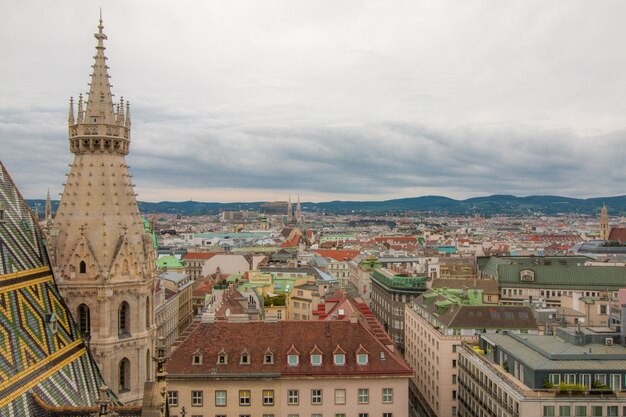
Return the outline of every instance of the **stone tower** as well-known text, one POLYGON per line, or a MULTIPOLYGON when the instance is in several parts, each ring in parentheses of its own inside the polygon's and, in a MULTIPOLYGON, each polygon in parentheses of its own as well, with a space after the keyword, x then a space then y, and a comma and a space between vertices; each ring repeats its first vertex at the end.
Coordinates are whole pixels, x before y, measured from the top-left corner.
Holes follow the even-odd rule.
POLYGON ((605 204, 602 208, 601 210, 600 225, 600 240, 608 240, 609 236, 609 224, 608 211, 605 204))
POLYGON ((298 194, 296 210, 296 219, 295 219, 297 224, 301 224, 303 223, 303 219, 300 201, 300 195, 298 194))
POLYGON ((155 330, 153 308, 155 269, 155 254, 152 242, 143 226, 125 158, 129 151, 131 121, 128 102, 113 103, 106 60, 104 42, 107 38, 100 18, 98 27, 96 53, 87 101, 80 94, 75 114, 74 101, 70 98, 69 121, 69 147, 74 156, 50 233, 50 254, 58 285, 91 349, 106 382, 124 403, 141 401, 145 381, 152 379, 155 330))
POLYGON ((287 220, 288 222, 292 222, 293 220, 293 210, 291 202, 291 195, 289 195, 289 197, 287 209, 287 220))

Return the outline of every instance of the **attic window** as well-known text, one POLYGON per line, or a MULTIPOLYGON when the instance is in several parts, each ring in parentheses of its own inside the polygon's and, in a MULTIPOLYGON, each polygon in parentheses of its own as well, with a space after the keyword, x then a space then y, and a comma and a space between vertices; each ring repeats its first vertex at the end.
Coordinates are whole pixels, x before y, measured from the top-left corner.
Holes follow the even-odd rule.
POLYGON ((322 364, 322 355, 320 354, 312 354, 311 357, 311 365, 316 366, 321 366, 322 364))
POLYGON ((361 353, 357 354, 357 364, 360 365, 367 365, 368 363, 368 354, 366 353, 361 353))
POLYGON ((228 360, 228 356, 224 350, 222 349, 219 353, 218 355, 217 362, 218 365, 224 365, 228 363, 227 358, 228 360))
POLYGON ((203 359, 202 355, 197 353, 192 356, 192 365, 201 365, 202 363, 202 359, 203 359))
POLYGON ((246 350, 245 350, 241 353, 240 360, 240 364, 250 364, 250 355, 248 351, 246 350))
POLYGON ((274 357, 273 353, 269 350, 267 350, 264 355, 263 363, 266 364, 273 364, 274 362, 274 357))
POLYGON ((335 353, 334 356, 334 364, 338 366, 344 366, 345 364, 345 354, 343 353, 335 353))
POLYGON ((299 355, 291 354, 293 355, 288 355, 288 365, 291 366, 297 366, 299 363, 299 355))

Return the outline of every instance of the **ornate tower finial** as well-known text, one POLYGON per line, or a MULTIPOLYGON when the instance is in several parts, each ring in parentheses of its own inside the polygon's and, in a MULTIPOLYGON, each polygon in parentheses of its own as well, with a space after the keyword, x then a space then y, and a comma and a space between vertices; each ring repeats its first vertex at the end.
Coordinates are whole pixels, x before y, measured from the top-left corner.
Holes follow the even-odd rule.
POLYGON ((68 122, 69 126, 70 126, 74 125, 75 121, 74 116, 74 102, 73 97, 70 97, 69 107, 68 122))
POLYGON ((70 117, 69 137, 70 141, 70 150, 76 154, 81 154, 98 152, 105 153, 127 155, 129 150, 130 130, 130 123, 124 115, 124 98, 114 107, 109 79, 107 60, 104 43, 107 37, 103 30, 102 16, 99 17, 98 32, 93 35, 97 38, 96 53, 92 67, 91 80, 86 106, 84 110, 82 96, 79 96, 77 121, 72 122, 73 117, 70 117))
POLYGON ((51 198, 49 189, 48 189, 46 198, 45 207, 45 218, 46 220, 50 219, 52 215, 51 202, 51 198))

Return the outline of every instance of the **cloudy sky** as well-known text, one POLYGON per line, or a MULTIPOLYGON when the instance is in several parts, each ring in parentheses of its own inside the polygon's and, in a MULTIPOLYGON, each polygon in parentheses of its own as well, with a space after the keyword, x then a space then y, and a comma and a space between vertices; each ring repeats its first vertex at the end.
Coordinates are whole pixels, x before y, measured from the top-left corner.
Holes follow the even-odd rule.
POLYGON ((478 1, 224 0, 202 1, 4 1, 0 3, 0 157, 26 198, 44 198, 47 189, 58 195, 72 159, 67 142, 68 97, 87 92, 99 8, 102 3, 113 94, 130 99, 133 118, 131 153, 127 158, 141 201, 255 201, 283 199, 299 193, 305 201, 380 199, 436 194, 457 198, 503 193, 516 195, 549 194, 579 197, 626 195, 626 1, 611 1, 478 1))

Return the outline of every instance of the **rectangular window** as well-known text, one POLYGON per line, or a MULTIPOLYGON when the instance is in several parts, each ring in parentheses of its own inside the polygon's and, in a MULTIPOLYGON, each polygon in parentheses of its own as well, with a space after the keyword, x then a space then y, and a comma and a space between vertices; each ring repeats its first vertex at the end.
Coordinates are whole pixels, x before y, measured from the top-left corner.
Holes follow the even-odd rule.
POLYGON ((311 392, 311 404, 316 405, 321 405, 322 403, 322 390, 320 389, 312 389, 311 392))
POLYGON ((345 413, 337 413, 336 412, 335 417, 346 417, 345 413))
POLYGON ((369 402, 369 389, 367 388, 359 388, 358 391, 358 403, 361 404, 368 404, 369 402))
POLYGON ((251 404, 251 394, 250 390, 240 390, 239 393, 239 405, 242 406, 250 406, 251 404))
POLYGON ((322 355, 317 354, 313 354, 312 356, 311 354, 311 365, 316 366, 320 366, 322 363, 322 355))
POLYGON ((203 391, 193 391, 191 392, 192 406, 197 407, 199 407, 203 405, 203 391))
POLYGON ((392 403, 393 401, 393 388, 383 388, 382 393, 382 402, 385 403, 392 403))
POLYGON ((359 412, 358 417, 369 417, 368 413, 360 413, 359 412))
POLYGON ((606 374, 596 374, 595 377, 595 381, 597 381, 599 385, 606 386, 607 382, 607 379, 606 374))
POLYGON ((178 391, 168 391, 167 394, 168 405, 171 407, 177 407, 178 405, 178 391))
POLYGON ((366 354, 357 354, 357 361, 358 365, 367 365, 368 361, 368 355, 366 354))
POLYGON ((587 415, 587 406, 575 406, 575 416, 578 417, 586 417, 587 415))
POLYGON ((561 405, 563 406, 559 406, 559 416, 562 417, 570 417, 571 415, 571 407, 568 405, 561 405))
POLYGON ((288 404, 291 405, 298 405, 299 403, 299 390, 291 389, 289 390, 288 391, 288 404))
POLYGON ((273 414, 263 414, 262 417, 275 417, 275 415, 273 414))
POLYGON ((603 415, 603 407, 601 406, 591 406, 591 415, 594 417, 602 417, 603 415))
POLYGON ((273 406, 274 404, 274 391, 272 390, 263 390, 263 405, 266 406, 273 406))
POLYGON ((346 404, 346 390, 344 389, 335 389, 335 404, 337 405, 341 405, 346 404))
POLYGON ((575 384, 576 382, 576 375, 574 374, 565 374, 564 378, 564 382, 568 384, 575 384))
POLYGON ((618 417, 618 406, 607 406, 607 416, 610 417, 618 417))
POLYGON ((560 384, 561 380, 561 375, 559 374, 549 374, 549 380, 553 385, 555 388, 560 384))
POLYGON ((297 366, 299 362, 299 358, 298 355, 288 355, 288 365, 291 366, 297 366))
POLYGON ((543 409, 543 416, 546 417, 554 417, 555 415, 555 406, 544 406, 543 409))
POLYGON ((341 353, 338 353, 334 355, 334 364, 338 366, 342 366, 345 365, 345 354, 341 353))
POLYGON ((227 404, 227 391, 223 390, 216 390, 215 393, 215 405, 218 406, 226 406, 227 404))
POLYGON ((393 413, 389 412, 385 412, 384 414, 383 412, 383 417, 393 417, 393 413))

